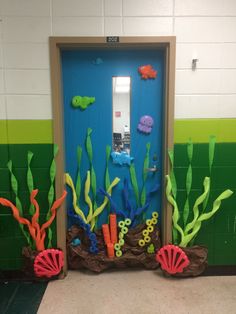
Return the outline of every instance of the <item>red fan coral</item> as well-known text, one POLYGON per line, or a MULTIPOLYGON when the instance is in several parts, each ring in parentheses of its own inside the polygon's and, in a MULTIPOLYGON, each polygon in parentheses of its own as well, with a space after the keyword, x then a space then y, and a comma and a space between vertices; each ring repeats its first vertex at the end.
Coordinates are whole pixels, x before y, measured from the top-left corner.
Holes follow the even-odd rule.
POLYGON ((160 249, 156 255, 156 260, 161 264, 161 268, 166 271, 170 274, 174 274, 183 272, 183 269, 189 265, 189 260, 187 256, 182 249, 177 246, 173 245, 166 245, 160 249))
POLYGON ((51 278, 49 277, 55 276, 59 274, 64 264, 64 259, 63 252, 57 249, 46 249, 38 254, 35 259, 34 262, 34 271, 36 276, 39 277, 46 277, 51 278))

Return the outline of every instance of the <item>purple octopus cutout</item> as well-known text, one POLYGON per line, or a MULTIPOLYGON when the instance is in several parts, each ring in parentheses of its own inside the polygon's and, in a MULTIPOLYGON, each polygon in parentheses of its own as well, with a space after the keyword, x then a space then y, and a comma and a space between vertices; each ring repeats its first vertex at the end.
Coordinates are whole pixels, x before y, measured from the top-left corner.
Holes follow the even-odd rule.
POLYGON ((147 115, 145 115, 141 117, 137 128, 140 132, 147 134, 150 134, 151 133, 154 122, 152 117, 147 115))

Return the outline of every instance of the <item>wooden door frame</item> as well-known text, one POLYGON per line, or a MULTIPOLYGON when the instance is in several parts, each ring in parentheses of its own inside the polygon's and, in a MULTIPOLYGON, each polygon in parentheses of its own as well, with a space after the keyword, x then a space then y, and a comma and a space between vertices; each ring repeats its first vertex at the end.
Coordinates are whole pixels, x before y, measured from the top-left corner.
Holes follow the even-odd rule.
MULTIPOLYGON (((160 36, 156 37, 119 37, 119 42, 115 43, 108 43, 106 37, 49 37, 50 51, 51 94, 52 96, 53 120, 53 127, 54 141, 59 147, 59 152, 56 159, 57 171, 55 183, 56 195, 57 199, 61 195, 64 189, 64 141, 63 118, 62 84, 61 69, 61 50, 64 49, 121 49, 125 48, 138 49, 164 49, 165 53, 165 101, 163 118, 164 124, 163 150, 163 186, 165 186, 165 175, 170 172, 170 166, 168 158, 168 150, 173 148, 174 105, 175 93, 175 60, 176 38, 173 36, 160 36)), ((165 196, 165 188, 163 188, 162 197, 162 243, 165 244, 171 243, 172 239, 172 209, 165 196)), ((66 232, 67 225, 66 204, 64 203, 59 210, 57 216, 57 246, 63 250, 66 257, 66 232)), ((68 271, 67 270, 66 258, 65 259, 64 272, 68 271)))

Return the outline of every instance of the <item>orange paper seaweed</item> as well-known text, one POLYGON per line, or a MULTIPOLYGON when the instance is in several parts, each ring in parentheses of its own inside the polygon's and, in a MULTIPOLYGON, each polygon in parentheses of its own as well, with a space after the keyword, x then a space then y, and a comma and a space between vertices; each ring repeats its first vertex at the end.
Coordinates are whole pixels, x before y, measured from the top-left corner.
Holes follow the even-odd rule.
POLYGON ((35 198, 38 192, 37 188, 36 190, 31 191, 30 201, 35 207, 35 212, 33 216, 32 217, 31 222, 27 219, 20 216, 19 210, 13 203, 8 200, 4 198, 0 198, 0 204, 7 207, 10 207, 12 211, 14 218, 21 224, 27 225, 29 232, 31 236, 35 242, 37 251, 41 251, 45 249, 44 240, 45 242, 46 233, 45 229, 49 227, 55 218, 56 216, 56 210, 60 207, 64 200, 67 194, 65 190, 60 198, 54 202, 50 210, 51 212, 51 216, 48 221, 47 221, 40 227, 39 223, 38 222, 40 211, 38 203, 35 198))

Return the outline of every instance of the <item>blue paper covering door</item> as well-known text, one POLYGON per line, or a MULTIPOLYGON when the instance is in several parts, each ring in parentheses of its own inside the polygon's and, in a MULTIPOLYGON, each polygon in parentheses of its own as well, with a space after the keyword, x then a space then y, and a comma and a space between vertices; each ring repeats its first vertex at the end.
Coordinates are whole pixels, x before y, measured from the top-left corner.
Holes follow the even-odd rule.
MULTIPOLYGON (((130 120, 131 156, 133 156, 140 197, 143 189, 144 162, 146 154, 146 144, 150 142, 149 168, 158 167, 158 172, 147 172, 146 189, 146 195, 158 182, 161 186, 162 158, 163 116, 165 71, 164 50, 144 50, 138 49, 130 50, 100 49, 92 50, 66 50, 62 52, 63 97, 64 107, 64 128, 66 172, 70 174, 75 183, 78 169, 77 152, 77 147, 82 146, 81 171, 81 196, 79 202, 84 212, 88 213, 88 207, 84 200, 83 193, 87 172, 91 167, 86 149, 86 137, 88 128, 92 129, 91 138, 93 153, 93 159, 92 164, 96 174, 96 189, 105 188, 106 154, 107 145, 112 146, 112 77, 120 76, 125 77, 131 77, 130 120), (85 110, 74 108, 71 104, 72 98, 77 95, 95 97, 96 101, 85 110), (145 115, 150 115, 155 122, 150 135, 140 133, 137 129, 140 118, 145 115), (143 80, 138 72, 138 67, 149 64, 158 72, 156 79, 143 80)), ((118 209, 125 209, 123 190, 124 186, 124 179, 127 178, 129 187, 129 199, 133 206, 137 206, 135 194, 131 184, 129 166, 122 166, 115 164, 109 157, 108 168, 111 182, 116 176, 121 179, 119 183, 114 189, 112 197, 118 209)), ((151 202, 144 217, 148 219, 153 211, 161 212, 161 192, 162 186, 158 191, 152 195, 151 202)), ((107 222, 109 207, 108 205, 98 219, 97 226, 107 222)), ((103 201, 104 196, 97 192, 96 201, 98 205, 103 201)), ((72 208, 72 198, 69 194, 67 206, 72 208)))

